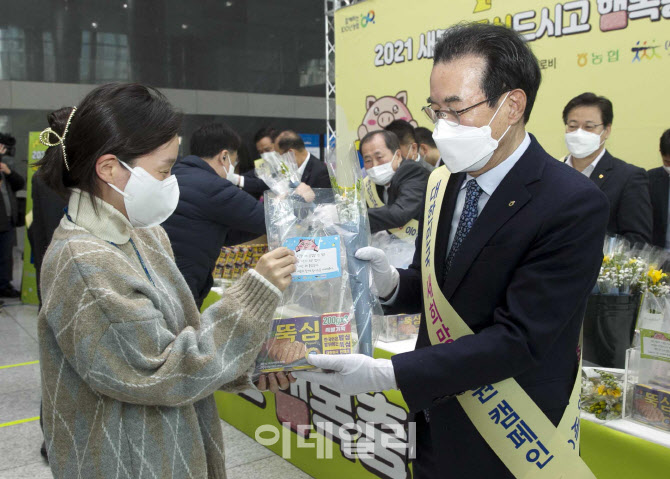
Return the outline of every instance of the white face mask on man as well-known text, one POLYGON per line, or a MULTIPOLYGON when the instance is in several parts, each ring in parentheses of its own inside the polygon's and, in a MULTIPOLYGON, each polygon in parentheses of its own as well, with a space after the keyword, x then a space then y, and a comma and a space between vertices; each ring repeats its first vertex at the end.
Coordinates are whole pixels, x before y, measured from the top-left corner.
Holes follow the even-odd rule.
POLYGON ((497 148, 499 143, 509 130, 509 125, 498 141, 492 138, 490 125, 497 115, 508 96, 508 92, 491 119, 487 125, 480 127, 474 127, 462 125, 452 126, 444 119, 438 119, 432 136, 440 153, 443 162, 451 173, 472 172, 482 169, 488 162, 497 148))
POLYGON ((371 168, 367 170, 367 174, 374 183, 381 186, 388 184, 391 180, 395 173, 393 169, 393 162, 395 161, 396 155, 398 151, 395 152, 391 161, 371 168))
POLYGON ((107 183, 110 187, 123 196, 126 210, 130 223, 135 227, 150 227, 160 225, 172 215, 178 204, 180 192, 176 176, 172 175, 164 180, 158 180, 141 167, 132 168, 122 161, 118 160, 124 167, 130 171, 131 175, 123 191, 111 183, 107 183))
POLYGON ((580 128, 573 132, 569 132, 565 134, 565 140, 567 148, 572 156, 579 159, 584 158, 592 154, 600 148, 604 144, 605 140, 600 141, 604 131, 598 134, 588 132, 580 128))

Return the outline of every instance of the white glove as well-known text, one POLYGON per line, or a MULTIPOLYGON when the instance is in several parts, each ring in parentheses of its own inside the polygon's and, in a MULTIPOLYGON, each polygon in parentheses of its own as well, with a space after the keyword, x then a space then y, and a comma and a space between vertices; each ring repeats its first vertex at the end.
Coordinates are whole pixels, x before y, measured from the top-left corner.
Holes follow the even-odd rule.
POLYGON ((240 187, 240 175, 237 174, 232 171, 229 171, 226 176, 226 179, 232 183, 236 186, 240 187))
POLYGON ((399 281, 399 274, 396 268, 391 266, 383 250, 373 247, 363 247, 356 251, 355 256, 357 259, 370 261, 374 282, 376 286, 380 297, 386 298, 392 294, 398 285, 399 281))
POLYGON ((291 373, 294 377, 323 385, 344 394, 353 395, 369 392, 378 392, 391 389, 398 389, 391 360, 385 359, 374 359, 362 354, 331 355, 321 354, 309 354, 306 359, 310 364, 325 370, 329 370, 334 372, 323 372, 295 371, 291 373))

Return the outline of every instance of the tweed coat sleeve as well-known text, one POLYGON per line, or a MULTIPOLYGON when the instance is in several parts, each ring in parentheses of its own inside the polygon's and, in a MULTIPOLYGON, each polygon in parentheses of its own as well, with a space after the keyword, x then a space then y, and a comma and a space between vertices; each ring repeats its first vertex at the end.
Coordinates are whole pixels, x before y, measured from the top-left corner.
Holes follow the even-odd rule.
MULTIPOLYGON (((222 300, 209 307, 202 315, 198 314, 185 282, 167 256, 163 256, 163 265, 157 259, 149 266, 155 277, 156 287, 152 287, 140 268, 129 264, 129 255, 101 241, 69 238, 69 241, 56 241, 54 248, 61 251, 52 251, 43 278, 43 289, 48 292, 43 311, 65 358, 87 384, 95 391, 121 401, 137 404, 165 406, 180 406, 190 404, 206 397, 226 384, 239 385, 253 365, 279 299, 278 290, 254 270, 246 274, 224 293, 222 300)), ((161 250, 159 243, 173 256, 166 236, 162 229, 153 245, 154 250, 161 250)), ((151 259, 150 245, 137 238, 138 246, 151 259)))

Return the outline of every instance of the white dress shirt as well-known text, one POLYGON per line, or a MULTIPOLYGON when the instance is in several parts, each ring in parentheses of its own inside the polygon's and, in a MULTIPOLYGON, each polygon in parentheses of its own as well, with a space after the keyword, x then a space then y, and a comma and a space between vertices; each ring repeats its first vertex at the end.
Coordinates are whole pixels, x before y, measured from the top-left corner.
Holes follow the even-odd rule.
MULTIPOLYGON (((526 151, 530 144, 530 136, 526 133, 524 139, 519 146, 510 156, 497 166, 476 178, 476 181, 483 191, 478 202, 478 215, 481 213, 490 198, 505 177, 526 151)), ((450 251, 463 210, 465 202, 467 182, 474 177, 468 174, 459 191, 452 220, 448 246, 447 255, 450 251)), ((392 305, 397 298, 399 288, 397 286, 392 296, 386 301, 380 300, 382 305, 392 305)))
MULTIPOLYGON (((530 145, 530 138, 527 132, 525 137, 517 149, 506 159, 501 163, 492 169, 475 178, 477 183, 483 191, 478 202, 478 215, 480 215, 488 201, 507 174, 514 166, 530 145)), ((466 186, 468 181, 473 178, 470 174, 467 174, 465 179, 458 194, 451 225, 447 254, 451 249, 465 203, 466 195, 466 186)))
MULTIPOLYGON (((604 147, 602 151, 581 173, 588 177, 592 174, 596 167, 598 163, 604 155, 606 151, 604 147)), ((566 164, 571 167, 574 168, 571 155, 567 155, 566 164)))
POLYGON ((298 169, 298 173, 301 179, 304 172, 306 168, 307 164, 311 157, 311 153, 307 152, 307 156, 303 163, 302 164, 298 169))

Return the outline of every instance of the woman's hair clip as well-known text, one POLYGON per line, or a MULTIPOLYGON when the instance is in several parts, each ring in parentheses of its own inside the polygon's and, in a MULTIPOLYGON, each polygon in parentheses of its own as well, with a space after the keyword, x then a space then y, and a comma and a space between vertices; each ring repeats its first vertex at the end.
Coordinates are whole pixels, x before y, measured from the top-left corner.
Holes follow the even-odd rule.
POLYGON ((67 160, 65 140, 70 126, 71 121, 75 112, 77 109, 74 105, 66 123, 62 136, 61 136, 51 128, 49 127, 44 130, 40 133, 39 139, 42 144, 48 147, 52 147, 56 146, 61 145, 65 164, 67 170, 70 171, 69 164, 67 160), (54 135, 59 140, 53 144, 50 140, 50 135, 54 135))

